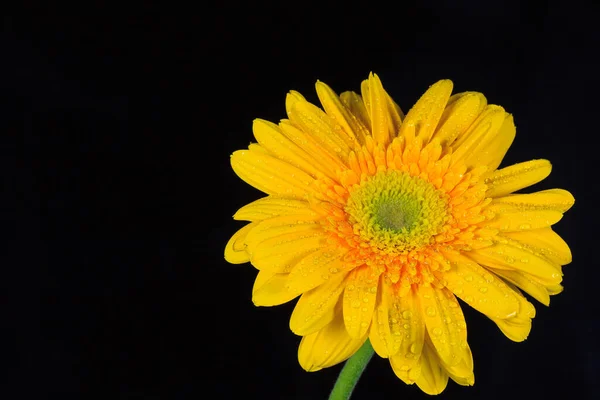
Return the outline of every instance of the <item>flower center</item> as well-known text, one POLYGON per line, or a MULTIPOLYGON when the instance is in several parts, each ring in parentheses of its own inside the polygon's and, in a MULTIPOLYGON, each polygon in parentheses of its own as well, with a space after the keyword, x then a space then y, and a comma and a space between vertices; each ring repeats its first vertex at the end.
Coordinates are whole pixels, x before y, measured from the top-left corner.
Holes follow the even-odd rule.
POLYGON ((430 183, 418 177, 412 177, 409 173, 400 171, 383 171, 365 179, 351 190, 345 209, 349 217, 348 221, 364 242, 381 252, 389 254, 401 254, 427 245, 435 241, 434 236, 439 233, 448 217, 447 195, 437 189, 430 183))

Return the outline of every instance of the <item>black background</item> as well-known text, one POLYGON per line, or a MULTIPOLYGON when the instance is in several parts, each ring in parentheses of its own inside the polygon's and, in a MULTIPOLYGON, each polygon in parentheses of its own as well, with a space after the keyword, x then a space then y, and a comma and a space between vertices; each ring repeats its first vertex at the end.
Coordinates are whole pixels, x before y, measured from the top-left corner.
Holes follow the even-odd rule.
MULTIPOLYGON (((5 173, 2 216, 10 230, 2 263, 2 330, 8 335, 2 357, 8 367, 0 380, 2 398, 165 399, 287 398, 325 399, 341 366, 307 374, 296 363, 298 338, 289 331, 288 319, 294 304, 271 308, 255 308, 249 300, 255 271, 250 265, 228 265, 223 259, 223 246, 240 224, 230 218, 237 209, 261 195, 236 177, 229 167, 229 155, 252 142, 251 121, 258 116, 275 122, 285 117, 284 97, 293 88, 315 102, 314 81, 321 79, 338 91, 356 90, 371 70, 379 74, 388 91, 406 112, 428 86, 441 78, 453 79, 456 91, 481 90, 491 103, 502 105, 516 117, 517 137, 503 164, 548 157, 555 167, 551 176, 534 188, 565 187, 575 195, 576 205, 555 228, 571 245, 575 261, 565 268, 565 292, 553 298, 550 309, 540 305, 530 336, 524 343, 511 343, 488 319, 465 307, 471 347, 475 358, 476 386, 467 389, 450 382, 443 398, 555 398, 558 394, 580 399, 597 397, 600 353, 597 291, 598 263, 593 255, 599 220, 597 208, 598 62, 597 5, 572 2, 420 2, 416 5, 398 1, 379 6, 367 1, 359 8, 315 6, 300 2, 275 7, 243 6, 232 3, 181 6, 145 5, 128 9, 100 4, 81 9, 30 8, 26 14, 2 17, 0 73, 2 167, 5 173)), ((418 389, 396 379, 387 361, 375 357, 356 389, 354 399, 426 398, 418 389)))

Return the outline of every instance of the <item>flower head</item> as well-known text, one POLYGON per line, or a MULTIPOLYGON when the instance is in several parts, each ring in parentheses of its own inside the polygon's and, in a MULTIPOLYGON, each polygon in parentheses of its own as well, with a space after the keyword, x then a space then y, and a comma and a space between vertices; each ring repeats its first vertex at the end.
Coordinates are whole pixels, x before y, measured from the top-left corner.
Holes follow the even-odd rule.
POLYGON ((535 160, 497 169, 516 135, 512 116, 499 106, 489 105, 482 93, 468 92, 451 95, 452 82, 444 79, 431 86, 406 116, 385 91, 377 75, 372 74, 361 85, 361 95, 349 91, 338 96, 325 84, 317 81, 316 88, 323 110, 309 103, 298 92, 290 91, 285 102, 288 118, 277 124, 255 119, 253 130, 257 143, 233 154, 230 161, 237 176, 269 195, 241 208, 233 218, 250 222, 235 233, 225 248, 225 258, 232 263, 251 262, 259 271, 253 290, 253 302, 260 306, 274 306, 300 296, 290 320, 290 330, 303 337, 299 350, 299 362, 307 371, 315 371, 342 362, 356 352, 368 338, 378 355, 388 359, 396 375, 408 384, 415 383, 429 395, 442 392, 449 378, 462 385, 474 384, 473 359, 467 340, 467 328, 457 297, 491 319, 510 340, 521 341, 528 337, 535 309, 521 291, 548 306, 549 296, 561 292, 562 266, 572 261, 569 247, 551 228, 575 202, 570 193, 560 188, 519 195, 514 193, 542 180, 550 174, 551 166, 547 160, 535 160))

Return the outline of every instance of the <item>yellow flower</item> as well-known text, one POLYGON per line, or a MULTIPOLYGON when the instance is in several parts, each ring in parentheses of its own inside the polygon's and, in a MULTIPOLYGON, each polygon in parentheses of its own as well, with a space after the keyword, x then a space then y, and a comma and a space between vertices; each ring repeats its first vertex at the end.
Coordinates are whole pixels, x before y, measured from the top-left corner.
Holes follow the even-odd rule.
POLYGON ((548 160, 533 160, 497 169, 515 136, 514 118, 498 105, 489 105, 482 93, 468 92, 451 95, 452 81, 442 80, 430 87, 406 116, 385 91, 378 76, 372 74, 361 84, 361 95, 350 91, 337 96, 329 86, 317 81, 316 88, 323 110, 309 103, 298 92, 290 91, 285 102, 288 118, 277 125, 260 119, 254 121, 253 130, 257 143, 232 154, 231 164, 238 177, 269 195, 241 208, 233 218, 250 222, 233 235, 225 250, 225 258, 232 263, 251 262, 259 271, 253 290, 253 302, 259 306, 279 305, 300 296, 289 323, 293 333, 303 336, 298 353, 300 365, 310 372, 342 362, 359 349, 368 338, 379 357, 388 358, 396 375, 407 384, 416 383, 425 393, 438 394, 445 389, 449 377, 461 385, 474 385, 473 360, 467 341, 466 324, 457 297, 491 319, 511 341, 523 341, 528 336, 536 308, 522 295, 521 290, 548 306, 549 296, 561 292, 562 266, 571 262, 570 248, 551 228, 574 203, 571 193, 558 188, 527 194, 514 193, 547 178, 552 168, 548 160))

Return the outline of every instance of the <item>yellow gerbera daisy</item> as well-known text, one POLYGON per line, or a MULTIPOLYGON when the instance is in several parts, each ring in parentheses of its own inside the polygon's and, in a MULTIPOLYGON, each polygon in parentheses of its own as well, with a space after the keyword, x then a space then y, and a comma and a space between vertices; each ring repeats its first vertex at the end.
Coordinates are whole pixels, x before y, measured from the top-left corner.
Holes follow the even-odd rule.
POLYGON ((385 91, 378 76, 372 74, 361 84, 361 95, 353 92, 337 93, 320 81, 315 85, 323 111, 292 90, 285 99, 288 118, 277 125, 263 120, 254 120, 253 131, 258 144, 232 154, 231 164, 238 177, 269 195, 241 208, 233 218, 250 222, 233 235, 225 250, 225 258, 232 263, 251 262, 259 271, 253 290, 253 302, 259 306, 275 306, 301 296, 290 319, 290 329, 302 337, 298 354, 301 367, 312 372, 347 360, 369 339, 378 356, 388 358, 396 375, 408 384, 416 383, 425 393, 438 394, 445 389, 449 377, 462 386, 474 384, 472 355, 467 340, 466 324, 457 297, 491 319, 510 340, 523 341, 528 335, 535 309, 520 290, 548 306, 549 296, 561 292, 562 266, 571 262, 570 248, 551 228, 574 203, 571 193, 558 188, 527 194, 513 194, 548 177, 552 167, 547 160, 535 160, 497 169, 515 136, 514 118, 498 105, 489 105, 482 93, 468 92, 451 95, 452 81, 442 80, 430 87, 406 116, 385 91))

